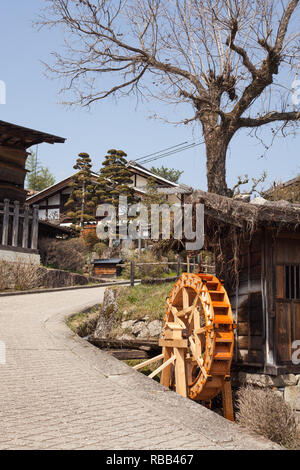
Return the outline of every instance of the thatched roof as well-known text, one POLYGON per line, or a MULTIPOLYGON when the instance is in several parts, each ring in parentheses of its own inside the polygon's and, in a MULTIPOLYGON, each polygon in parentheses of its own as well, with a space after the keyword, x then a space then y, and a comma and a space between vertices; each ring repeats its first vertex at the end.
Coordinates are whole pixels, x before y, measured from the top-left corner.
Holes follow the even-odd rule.
POLYGON ((284 183, 278 183, 273 185, 270 189, 266 191, 262 194, 265 199, 273 201, 284 200, 293 203, 300 203, 300 176, 298 175, 297 177, 290 180, 284 183))
POLYGON ((205 215, 225 224, 239 227, 244 231, 249 231, 260 226, 288 227, 294 230, 300 226, 300 204, 293 204, 286 201, 268 201, 260 197, 253 200, 249 203, 239 201, 199 190, 195 190, 191 195, 186 198, 186 203, 202 203, 205 207, 205 215))

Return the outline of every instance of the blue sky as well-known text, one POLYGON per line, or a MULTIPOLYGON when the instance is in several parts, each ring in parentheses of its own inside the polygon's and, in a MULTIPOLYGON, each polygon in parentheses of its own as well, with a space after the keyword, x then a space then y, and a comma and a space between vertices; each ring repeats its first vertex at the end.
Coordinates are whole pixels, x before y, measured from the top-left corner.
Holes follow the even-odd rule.
MULTIPOLYGON (((41 62, 49 59, 51 51, 59 48, 63 40, 56 30, 36 31, 31 24, 45 0, 13 0, 2 0, 0 6, 1 69, 0 80, 5 81, 7 88, 7 98, 6 105, 0 105, 0 119, 6 121, 47 132, 67 138, 66 143, 53 145, 43 144, 39 146, 39 157, 44 165, 48 166, 58 181, 74 172, 72 167, 79 152, 89 152, 94 163, 94 169, 98 171, 108 148, 120 148, 127 152, 131 160, 186 141, 201 141, 200 127, 176 126, 148 118, 155 113, 166 116, 172 120, 180 111, 163 104, 147 102, 136 104, 135 98, 124 98, 116 103, 111 100, 98 102, 90 111, 80 108, 68 109, 59 104, 59 83, 44 77, 44 68, 41 62)), ((238 175, 248 174, 257 178, 266 170, 268 176, 265 186, 278 179, 287 180, 300 173, 300 163, 299 152, 300 136, 276 140, 266 157, 260 158, 264 151, 261 145, 254 139, 241 132, 234 137, 228 154, 227 171, 228 186, 233 186, 237 180, 238 175)), ((205 150, 203 145, 194 149, 154 162, 158 166, 162 165, 184 170, 181 181, 196 188, 206 189, 205 162, 205 150)), ((187 108, 189 118, 192 114, 192 109, 187 108)), ((271 138, 271 134, 267 130, 265 136, 271 138)))

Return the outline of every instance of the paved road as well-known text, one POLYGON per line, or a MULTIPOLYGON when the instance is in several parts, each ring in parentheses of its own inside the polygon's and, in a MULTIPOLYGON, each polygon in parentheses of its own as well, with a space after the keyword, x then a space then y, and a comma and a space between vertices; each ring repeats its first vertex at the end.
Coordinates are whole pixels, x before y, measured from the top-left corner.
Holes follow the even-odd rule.
POLYGON ((0 341, 6 342, 7 352, 6 365, 0 365, 0 449, 202 449, 268 449, 276 446, 258 437, 245 434, 240 428, 199 405, 170 391, 73 335, 63 322, 66 316, 102 301, 103 288, 36 294, 0 298, 0 341))

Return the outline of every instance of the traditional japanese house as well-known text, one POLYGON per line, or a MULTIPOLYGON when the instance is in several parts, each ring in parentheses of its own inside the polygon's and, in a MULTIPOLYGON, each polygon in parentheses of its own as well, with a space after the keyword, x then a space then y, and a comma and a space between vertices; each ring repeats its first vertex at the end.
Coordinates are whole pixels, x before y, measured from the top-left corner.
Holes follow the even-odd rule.
POLYGON ((0 120, 0 258, 15 260, 17 256, 21 260, 29 259, 34 260, 40 260, 37 254, 38 232, 38 206, 30 208, 25 202, 26 196, 26 192, 24 188, 24 183, 26 172, 25 166, 28 153, 27 149, 34 145, 46 142, 51 144, 58 143, 63 143, 66 139, 52 135, 5 122, 0 120))
POLYGON ((241 370, 277 376, 281 374, 300 374, 300 364, 295 359, 296 340, 300 341, 300 205, 289 203, 285 201, 271 202, 258 197, 249 203, 242 202, 201 191, 196 191, 186 198, 186 202, 200 203, 204 204, 205 216, 205 248, 215 255, 216 275, 223 279, 229 294, 237 326, 235 358, 235 365, 241 370))
MULTIPOLYGON (((66 215, 71 209, 64 206, 68 200, 73 189, 70 184, 71 184, 75 175, 73 174, 67 178, 40 192, 32 195, 27 198, 27 203, 31 206, 38 204, 39 206, 39 216, 40 220, 44 220, 57 221, 61 224, 71 224, 71 219, 66 215)), ((142 199, 147 189, 147 184, 150 178, 154 180, 160 189, 166 188, 174 190, 174 194, 165 194, 169 202, 181 202, 181 197, 176 195, 176 189, 180 188, 181 185, 171 182, 153 173, 133 161, 129 161, 127 166, 132 175, 132 185, 135 190, 135 193, 138 199, 142 199)), ((92 173, 94 183, 97 184, 98 173, 92 173)))

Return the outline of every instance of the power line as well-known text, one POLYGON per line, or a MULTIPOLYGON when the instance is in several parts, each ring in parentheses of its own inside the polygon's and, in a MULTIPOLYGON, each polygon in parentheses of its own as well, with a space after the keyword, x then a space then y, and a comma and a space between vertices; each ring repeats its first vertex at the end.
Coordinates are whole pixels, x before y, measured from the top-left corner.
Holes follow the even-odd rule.
POLYGON ((172 151, 160 154, 157 152, 158 155, 155 156, 151 158, 143 157, 143 159, 141 158, 140 164, 144 164, 152 162, 165 157, 174 155, 182 151, 183 151, 194 148, 201 145, 205 143, 204 141, 200 141, 202 142, 193 143, 180 148, 172 151))
POLYGON ((142 157, 140 157, 134 160, 137 161, 142 160, 149 157, 159 154, 162 152, 164 152, 175 148, 183 145, 188 144, 188 141, 187 141, 180 144, 174 145, 176 146, 169 147, 153 153, 151 154, 146 155, 142 157))

